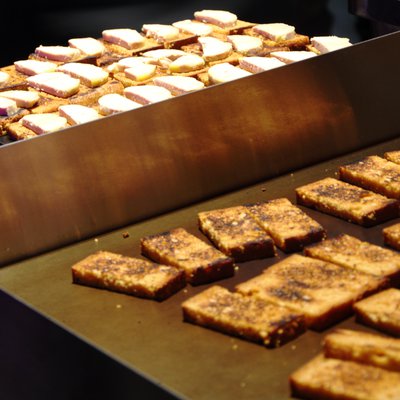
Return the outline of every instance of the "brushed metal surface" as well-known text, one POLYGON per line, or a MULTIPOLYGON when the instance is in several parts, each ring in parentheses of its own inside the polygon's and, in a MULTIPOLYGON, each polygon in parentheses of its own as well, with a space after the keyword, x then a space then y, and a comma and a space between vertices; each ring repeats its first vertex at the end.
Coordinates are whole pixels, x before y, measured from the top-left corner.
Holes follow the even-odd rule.
POLYGON ((0 168, 2 175, 0 183, 0 264, 4 265, 61 246, 232 190, 395 136, 399 133, 398 106, 400 58, 394 51, 400 45, 400 32, 361 43, 345 49, 224 84, 100 120, 21 142, 0 146, 0 168))

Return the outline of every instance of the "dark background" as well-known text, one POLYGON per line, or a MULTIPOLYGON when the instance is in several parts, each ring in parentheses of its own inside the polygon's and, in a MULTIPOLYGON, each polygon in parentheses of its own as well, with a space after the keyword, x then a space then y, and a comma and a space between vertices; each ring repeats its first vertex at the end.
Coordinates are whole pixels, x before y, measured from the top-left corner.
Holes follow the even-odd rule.
POLYGON ((348 12, 348 0, 294 0, 266 1, 241 0, 227 1, 220 0, 212 1, 154 1, 116 0, 112 2, 104 0, 88 0, 84 1, 74 0, 58 2, 48 0, 25 3, 11 0, 3 10, 0 27, 1 38, 0 65, 5 66, 21 59, 26 59, 38 45, 67 45, 68 39, 75 37, 101 37, 102 30, 113 28, 130 28, 141 30, 143 23, 165 23, 169 24, 182 19, 191 19, 195 11, 203 9, 218 9, 231 11, 237 15, 239 19, 257 23, 276 22, 285 22, 295 26, 297 32, 311 36, 332 34, 349 37, 353 43, 373 37, 371 25, 367 19, 358 17, 348 12))

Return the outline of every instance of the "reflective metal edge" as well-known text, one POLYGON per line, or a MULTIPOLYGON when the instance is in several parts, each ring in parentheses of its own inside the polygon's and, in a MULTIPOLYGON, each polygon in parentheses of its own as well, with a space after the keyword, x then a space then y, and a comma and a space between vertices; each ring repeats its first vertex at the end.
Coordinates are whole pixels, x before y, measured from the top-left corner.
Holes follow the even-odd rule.
POLYGON ((210 87, 200 91, 86 124, 21 142, 0 147, 0 168, 2 175, 0 183, 0 264, 4 265, 64 245, 229 191, 393 137, 399 133, 398 106, 400 58, 394 54, 400 43, 400 32, 354 45, 348 48, 234 81, 210 87))

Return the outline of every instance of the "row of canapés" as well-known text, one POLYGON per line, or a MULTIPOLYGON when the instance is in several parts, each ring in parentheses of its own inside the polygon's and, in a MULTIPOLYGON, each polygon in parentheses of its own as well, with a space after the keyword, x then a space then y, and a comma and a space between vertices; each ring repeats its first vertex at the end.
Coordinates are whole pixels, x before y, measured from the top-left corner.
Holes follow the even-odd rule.
POLYGON ((309 37, 296 32, 293 26, 283 23, 257 24, 238 20, 236 15, 223 10, 203 10, 194 12, 193 19, 178 21, 170 25, 154 24, 143 24, 141 32, 130 28, 107 29, 102 32, 101 38, 86 37, 69 39, 68 46, 39 46, 24 60, 17 60, 14 64, 0 69, 0 134, 7 134, 14 140, 25 139, 128 110, 221 83, 282 66, 351 45, 348 39, 334 36, 309 37))

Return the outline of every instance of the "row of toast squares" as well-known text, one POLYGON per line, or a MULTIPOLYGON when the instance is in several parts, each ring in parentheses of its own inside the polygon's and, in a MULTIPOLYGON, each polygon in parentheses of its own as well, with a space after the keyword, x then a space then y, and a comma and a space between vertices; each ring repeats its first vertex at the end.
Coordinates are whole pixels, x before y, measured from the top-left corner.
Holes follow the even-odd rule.
MULTIPOLYGON (((202 284, 229 277, 234 274, 234 263, 260 258, 276 256, 276 246, 287 253, 297 251, 314 242, 323 241, 321 245, 311 246, 305 250, 308 255, 331 261, 334 254, 334 261, 346 266, 352 265, 352 257, 341 253, 341 249, 351 249, 360 259, 364 258, 365 246, 355 238, 345 235, 326 241, 326 232, 324 228, 286 198, 280 198, 260 203, 202 212, 198 215, 199 228, 207 237, 214 246, 209 244, 190 234, 184 228, 177 228, 170 231, 146 237, 141 240, 141 250, 144 255, 156 262, 174 266, 185 271, 187 281, 193 284, 202 284), (341 260, 336 259, 341 254, 341 260)), ((364 272, 380 273, 393 283, 397 282, 398 276, 396 263, 387 265, 387 257, 396 259, 393 254, 383 257, 373 245, 366 244, 369 249, 369 257, 375 257, 372 269, 367 261, 362 267, 364 272), (383 262, 379 266, 379 256, 383 262)), ((390 250, 382 249, 381 253, 390 252, 390 250)))
POLYGON ((365 157, 360 160, 340 166, 337 172, 339 178, 328 177, 297 188, 296 193, 297 203, 366 227, 373 226, 398 217, 400 200, 400 165, 396 156, 399 151, 386 152, 383 157, 373 155, 365 157))

